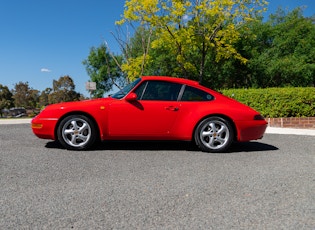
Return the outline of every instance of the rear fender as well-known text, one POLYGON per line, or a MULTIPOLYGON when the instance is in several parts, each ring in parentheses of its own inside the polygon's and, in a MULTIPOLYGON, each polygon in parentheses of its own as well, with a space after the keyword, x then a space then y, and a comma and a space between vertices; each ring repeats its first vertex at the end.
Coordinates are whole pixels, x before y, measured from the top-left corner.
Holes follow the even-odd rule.
POLYGON ((234 133, 234 135, 233 140, 236 141, 238 140, 238 136, 240 135, 238 129, 237 129, 235 124, 233 120, 228 116, 223 114, 215 113, 211 114, 209 114, 201 118, 195 125, 193 130, 191 134, 191 138, 193 139, 195 131, 198 125, 205 119, 211 117, 220 117, 228 121, 231 125, 233 129, 234 133))

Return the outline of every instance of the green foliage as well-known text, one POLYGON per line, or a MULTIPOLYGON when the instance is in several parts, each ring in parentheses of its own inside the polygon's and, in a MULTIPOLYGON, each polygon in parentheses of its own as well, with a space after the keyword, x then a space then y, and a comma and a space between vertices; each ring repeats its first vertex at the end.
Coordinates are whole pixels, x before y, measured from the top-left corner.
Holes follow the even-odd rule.
MULTIPOLYGON (((238 29, 241 26, 255 19, 257 15, 265 10, 266 0, 260 0, 247 1, 239 0, 219 0, 215 1, 203 0, 198 1, 184 0, 126 0, 123 18, 116 23, 121 24, 128 22, 135 22, 139 24, 155 35, 152 40, 150 48, 166 51, 168 56, 172 56, 175 62, 173 71, 186 78, 197 78, 201 82, 206 75, 205 71, 208 57, 210 53, 214 62, 230 58, 239 60, 240 62, 244 63, 248 60, 242 56, 235 47, 236 42, 240 39, 241 35, 238 29)), ((146 57, 150 57, 150 60, 156 60, 156 56, 147 56, 147 51, 138 56, 142 59, 135 57, 127 58, 124 69, 129 77, 134 78, 135 70, 138 70, 138 77, 143 71, 143 63, 147 62, 146 57)))
POLYGON ((14 105, 17 107, 23 107, 27 109, 31 108, 35 108, 39 99, 39 91, 37 90, 32 89, 29 85, 28 82, 20 82, 16 84, 15 84, 14 88, 12 92, 13 92, 14 105))
POLYGON ((23 107, 26 109, 33 109, 33 113, 37 109, 42 108, 49 104, 70 101, 85 100, 84 96, 80 94, 75 91, 75 84, 70 76, 63 76, 57 80, 53 80, 53 88, 47 88, 41 92, 37 90, 30 87, 28 82, 19 82, 14 85, 14 88, 11 93, 7 86, 0 85, 0 117, 2 116, 1 112, 3 108, 8 109, 12 107, 23 107))
POLYGON ((306 86, 314 85, 315 81, 315 26, 311 19, 304 18, 300 9, 296 9, 286 14, 283 10, 279 9, 275 15, 271 15, 269 20, 265 23, 260 22, 253 27, 253 33, 257 34, 255 40, 251 41, 247 51, 251 50, 250 57, 249 69, 254 79, 253 86, 263 87, 306 86), (262 47, 258 46, 263 43, 262 47))
MULTIPOLYGON (((79 100, 80 96, 80 94, 75 91, 75 85, 71 77, 69 76, 64 76, 59 78, 59 80, 53 80, 53 87, 52 92, 49 88, 45 90, 45 91, 49 92, 48 99, 48 103, 51 104, 62 102, 73 101, 79 100)), ((42 92, 42 98, 44 98, 44 96, 45 92, 42 92)))
POLYGON ((315 87, 308 87, 304 88, 298 87, 290 87, 288 88, 277 88, 255 89, 234 89, 222 90, 221 92, 225 95, 235 99, 251 107, 260 112, 263 116, 275 118, 280 117, 315 117, 315 87))
MULTIPOLYGON (((175 20, 172 26, 172 30, 168 32, 169 27, 163 27, 156 21, 152 22, 155 26, 154 30, 145 23, 137 28, 136 32, 127 45, 132 55, 126 56, 126 65, 131 68, 125 68, 127 75, 164 75, 187 78, 196 80, 209 87, 217 89, 222 88, 238 88, 285 87, 289 86, 300 87, 315 86, 315 26, 314 19, 304 17, 300 8, 296 9, 291 12, 286 12, 280 9, 265 22, 260 16, 253 20, 247 20, 233 28, 233 23, 222 24, 219 31, 215 33, 213 39, 217 39, 220 34, 228 28, 232 31, 236 30, 233 38, 228 44, 223 38, 216 41, 225 47, 232 46, 242 58, 237 58, 234 54, 230 57, 220 56, 218 52, 224 51, 214 42, 207 43, 204 36, 210 36, 210 27, 215 21, 210 17, 203 18, 202 22, 196 23, 194 16, 189 17, 193 4, 189 7, 182 5, 181 7, 187 14, 175 20), (152 44, 146 56, 143 55, 143 41, 147 42, 150 34, 152 44), (175 30, 173 40, 171 35, 167 34, 175 30), (166 28, 163 33, 162 28, 166 28)), ((136 18, 142 21, 141 17, 135 11, 136 18)), ((152 16, 147 22, 159 19, 152 16)), ((162 12, 177 13, 170 9, 162 12)), ((134 6, 141 7, 136 2, 134 6)), ((167 18, 169 24, 171 18, 167 18)), ((233 52, 224 50, 228 53, 233 52)))
POLYGON ((42 91, 39 97, 39 103, 38 107, 41 108, 42 108, 49 104, 49 94, 54 90, 51 88, 46 88, 46 89, 42 91))
POLYGON ((0 117, 2 117, 2 109, 6 109, 10 108, 13 104, 13 101, 12 94, 8 88, 7 86, 2 86, 4 85, 0 84, 0 117))
POLYGON ((124 77, 120 69, 120 65, 122 61, 121 56, 113 56, 109 54, 105 45, 101 45, 97 48, 93 47, 91 48, 90 53, 87 59, 83 61, 87 72, 92 82, 96 82, 97 89, 91 93, 95 97, 102 97, 104 93, 110 91, 114 85, 119 86, 124 84, 124 77))

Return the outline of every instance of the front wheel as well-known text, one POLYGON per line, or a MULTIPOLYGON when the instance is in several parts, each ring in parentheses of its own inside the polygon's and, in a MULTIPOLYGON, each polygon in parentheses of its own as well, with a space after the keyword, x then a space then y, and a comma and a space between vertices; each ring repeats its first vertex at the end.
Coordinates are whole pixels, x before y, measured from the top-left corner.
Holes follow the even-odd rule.
POLYGON ((194 137, 195 142, 199 148, 203 151, 208 152, 224 152, 229 148, 233 141, 234 136, 234 132, 232 127, 229 121, 220 117, 210 117, 205 119, 200 122, 195 130, 194 137))
POLYGON ((57 136, 59 141, 66 149, 77 150, 84 150, 89 148, 93 145, 96 140, 97 135, 95 126, 93 121, 87 117, 83 115, 72 115, 63 119, 60 123, 57 130, 57 136))

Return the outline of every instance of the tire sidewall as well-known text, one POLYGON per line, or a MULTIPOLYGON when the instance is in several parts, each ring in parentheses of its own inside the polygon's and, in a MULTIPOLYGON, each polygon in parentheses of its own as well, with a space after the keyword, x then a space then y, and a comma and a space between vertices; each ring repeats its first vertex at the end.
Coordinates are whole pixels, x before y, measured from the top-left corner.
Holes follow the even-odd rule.
POLYGON ((61 145, 67 149, 70 150, 85 150, 91 148, 95 142, 97 138, 96 127, 94 123, 91 119, 86 116, 82 115, 71 115, 62 119, 62 120, 59 124, 57 130, 57 138, 61 145), (89 124, 91 131, 91 135, 88 141, 83 145, 75 147, 75 146, 70 145, 64 140, 62 132, 64 126, 69 120, 73 120, 74 119, 81 119, 85 121, 85 122, 89 124))
POLYGON ((226 152, 232 143, 234 138, 234 131, 230 122, 227 120, 221 117, 215 116, 211 117, 209 117, 202 120, 197 126, 194 133, 194 139, 196 144, 202 151, 207 152, 218 153, 222 152, 226 152), (204 145, 201 140, 200 137, 200 133, 205 124, 206 124, 212 121, 219 121, 223 123, 224 123, 227 128, 229 133, 229 137, 227 141, 221 148, 215 149, 209 148, 209 147, 204 145))

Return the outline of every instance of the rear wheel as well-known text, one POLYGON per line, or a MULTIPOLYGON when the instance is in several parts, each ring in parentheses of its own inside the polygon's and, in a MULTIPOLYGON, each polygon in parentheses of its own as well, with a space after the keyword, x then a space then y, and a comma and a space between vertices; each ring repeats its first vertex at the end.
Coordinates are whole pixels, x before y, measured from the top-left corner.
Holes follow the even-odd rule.
POLYGON ((219 117, 210 117, 205 119, 200 122, 195 130, 194 137, 195 142, 199 148, 203 151, 208 152, 223 152, 227 150, 233 142, 234 132, 230 122, 223 118, 219 117))
POLYGON ((83 115, 70 115, 72 116, 65 117, 60 123, 57 130, 57 136, 59 141, 66 149, 79 150, 84 150, 89 148, 95 143, 97 135, 97 131, 96 127, 91 119, 83 115))

